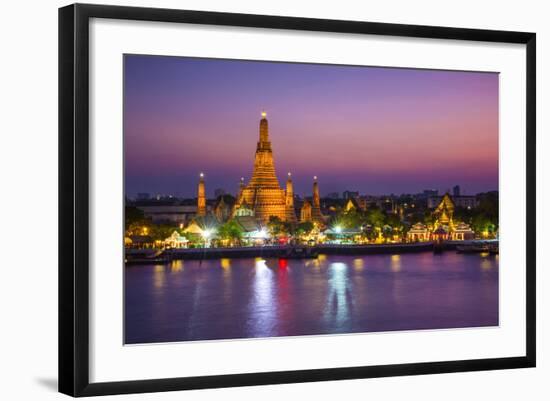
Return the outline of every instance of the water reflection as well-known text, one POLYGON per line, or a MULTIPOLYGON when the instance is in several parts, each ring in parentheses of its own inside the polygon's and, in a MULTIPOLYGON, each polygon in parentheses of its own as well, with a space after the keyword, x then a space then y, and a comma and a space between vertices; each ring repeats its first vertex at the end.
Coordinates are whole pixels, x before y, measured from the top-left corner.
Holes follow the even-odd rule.
POLYGON ((498 266, 498 255, 493 255, 489 253, 482 253, 482 259, 480 265, 483 271, 484 270, 488 270, 493 268, 494 267, 498 266))
POLYGON ((337 262, 330 264, 328 272, 329 274, 329 286, 325 310, 325 320, 339 328, 345 323, 349 321, 349 315, 352 304, 351 289, 347 275, 348 266, 345 263, 337 262))
POLYGON ((181 271, 184 267, 184 261, 182 260, 175 260, 171 262, 170 267, 171 272, 176 273, 181 271))
POLYGON ((355 268, 356 271, 359 271, 363 270, 364 266, 364 259, 362 258, 355 258, 353 262, 353 264, 355 268))
POLYGON ((133 266, 125 269, 125 334, 127 343, 137 343, 321 334, 438 328, 471 327, 498 325, 498 256, 490 255, 485 256, 447 252, 437 255, 428 252, 417 254, 348 256, 321 255, 315 260, 290 260, 274 258, 197 260, 174 261, 166 265, 147 265, 133 266))
POLYGON ((274 286, 273 272, 266 264, 266 260, 259 258, 255 258, 254 276, 252 284, 252 299, 249 310, 249 332, 251 336, 267 336, 272 335, 276 318, 274 286))
POLYGON ((399 272, 401 269, 401 257, 399 254, 395 254, 391 256, 391 262, 390 267, 393 272, 399 272))
POLYGON ((230 278, 231 274, 231 259, 227 258, 221 258, 220 261, 220 265, 222 269, 223 273, 223 277, 226 281, 230 278))
POLYGON ((154 281, 153 281, 155 288, 160 289, 164 286, 165 280, 165 266, 163 265, 155 265, 154 270, 154 281))

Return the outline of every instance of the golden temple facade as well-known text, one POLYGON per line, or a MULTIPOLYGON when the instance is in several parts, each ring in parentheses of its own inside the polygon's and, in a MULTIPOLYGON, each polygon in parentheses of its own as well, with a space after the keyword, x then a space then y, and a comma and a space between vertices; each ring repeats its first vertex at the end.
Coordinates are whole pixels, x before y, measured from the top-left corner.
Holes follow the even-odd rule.
MULTIPOLYGON (((247 185, 241 177, 238 193, 230 215, 234 217, 253 216, 257 220, 266 224, 273 215, 283 221, 294 223, 298 221, 295 209, 293 183, 289 172, 286 184, 286 189, 281 188, 276 174, 272 147, 269 138, 269 128, 266 113, 262 112, 259 128, 259 138, 256 149, 252 176, 247 185)), ((300 222, 309 221, 323 225, 325 221, 321 211, 319 187, 315 175, 313 186, 313 194, 311 203, 306 200, 300 212, 300 222)), ((206 216, 206 204, 204 176, 201 172, 197 195, 197 216, 206 216)), ((215 207, 215 213, 219 220, 226 220, 226 213, 222 210, 225 205, 223 200, 222 204, 215 207)))
MULTIPOLYGON (((265 112, 262 112, 259 129, 259 139, 256 150, 252 176, 248 184, 241 188, 235 207, 236 210, 242 207, 251 208, 254 212, 254 216, 259 220, 267 222, 271 216, 275 216, 284 221, 295 220, 295 215, 293 202, 288 199, 286 191, 280 188, 275 169, 272 147, 269 138, 269 132, 268 123, 265 112)), ((292 182, 289 177, 287 184, 289 195, 292 194, 292 182)))

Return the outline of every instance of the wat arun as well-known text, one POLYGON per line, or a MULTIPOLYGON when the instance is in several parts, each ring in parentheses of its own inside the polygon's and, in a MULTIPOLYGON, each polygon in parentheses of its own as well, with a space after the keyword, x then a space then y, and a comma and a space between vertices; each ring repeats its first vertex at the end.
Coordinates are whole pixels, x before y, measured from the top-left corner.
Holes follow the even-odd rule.
POLYGON ((290 177, 287 182, 287 191, 280 188, 275 169, 272 147, 269 138, 269 132, 268 123, 265 112, 262 112, 259 129, 259 138, 256 149, 252 176, 248 184, 240 189, 235 207, 236 212, 241 208, 252 209, 256 218, 264 222, 269 221, 270 216, 275 216, 284 221, 288 220, 292 221, 296 219, 294 210, 292 184, 290 177))
MULTIPOLYGON (((262 111, 259 127, 259 139, 257 143, 251 180, 246 185, 242 177, 236 200, 232 210, 232 217, 241 216, 254 216, 256 220, 267 223, 272 216, 288 222, 297 222, 294 201, 293 183, 289 172, 286 184, 286 189, 281 188, 276 174, 272 147, 269 138, 269 128, 266 113, 262 111)), ((303 206, 307 209, 300 212, 300 221, 311 221, 321 224, 325 221, 320 208, 320 198, 317 177, 314 178, 312 203, 306 201, 303 206)), ((198 190, 198 216, 205 216, 205 192, 202 172, 198 190)))

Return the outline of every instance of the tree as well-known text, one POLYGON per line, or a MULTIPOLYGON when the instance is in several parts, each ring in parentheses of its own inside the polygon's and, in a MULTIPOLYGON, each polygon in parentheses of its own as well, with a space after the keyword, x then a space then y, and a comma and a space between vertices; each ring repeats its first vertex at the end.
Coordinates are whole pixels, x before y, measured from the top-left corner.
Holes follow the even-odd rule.
POLYGON ((377 208, 372 208, 367 210, 366 216, 366 220, 368 224, 376 228, 380 228, 384 225, 385 217, 384 213, 378 208, 376 207, 377 208))
POLYGON ((299 236, 302 235, 306 235, 310 233, 313 229, 314 228, 314 224, 309 221, 305 221, 307 222, 302 222, 297 224, 295 231, 295 234, 299 236))
POLYGON ((275 237, 278 235, 284 234, 288 233, 288 228, 287 226, 279 217, 275 216, 270 216, 269 221, 267 224, 268 229, 271 235, 271 236, 275 237))
POLYGON ((149 231, 148 235, 155 241, 163 241, 171 235, 176 229, 174 226, 166 224, 152 224, 149 229, 149 231))
POLYGON ((142 210, 136 207, 132 206, 125 206, 125 230, 131 234, 127 235, 138 235, 142 234, 141 229, 142 227, 151 225, 151 221, 145 218, 145 216, 142 210))
POLYGON ((230 241, 233 244, 239 244, 243 236, 243 231, 241 227, 235 220, 230 220, 218 227, 217 235, 221 239, 230 241))

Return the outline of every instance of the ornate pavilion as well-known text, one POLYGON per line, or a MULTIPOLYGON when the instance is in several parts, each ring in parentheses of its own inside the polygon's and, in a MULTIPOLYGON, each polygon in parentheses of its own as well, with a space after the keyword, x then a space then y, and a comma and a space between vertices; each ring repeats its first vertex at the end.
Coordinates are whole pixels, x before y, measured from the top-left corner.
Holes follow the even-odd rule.
POLYGON ((412 242, 435 240, 452 240, 456 241, 471 240, 475 238, 475 234, 468 224, 463 222, 455 223, 453 219, 454 215, 455 205, 450 195, 446 192, 441 201, 432 213, 434 220, 433 225, 429 226, 423 223, 419 222, 413 225, 407 234, 407 241, 412 242))

